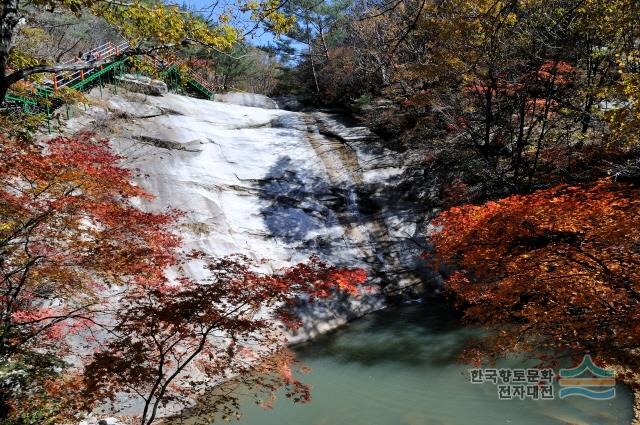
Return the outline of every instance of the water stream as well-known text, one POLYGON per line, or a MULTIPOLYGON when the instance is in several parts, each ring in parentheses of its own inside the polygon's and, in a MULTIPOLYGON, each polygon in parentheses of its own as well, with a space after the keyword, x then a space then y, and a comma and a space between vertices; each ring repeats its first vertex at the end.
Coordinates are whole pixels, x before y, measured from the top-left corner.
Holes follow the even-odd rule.
MULTIPOLYGON (((533 425, 588 424, 599 425, 630 424, 632 396, 624 386, 618 384, 616 398, 608 401, 594 401, 578 397, 548 401, 518 400, 499 401, 494 384, 470 384, 468 376, 468 367, 457 363, 456 359, 466 341, 476 333, 473 329, 461 327, 450 313, 448 305, 406 305, 374 313, 331 334, 322 336, 297 348, 298 356, 313 369, 303 380, 313 385, 311 403, 296 406, 285 399, 279 399, 270 411, 251 404, 244 405, 241 425, 478 425, 512 424, 533 425)), ((524 367, 517 360, 499 366, 524 367)))
MULTIPOLYGON (((319 253, 330 262, 350 266, 370 266, 373 277, 383 270, 387 280, 399 287, 430 281, 428 272, 420 272, 425 233, 422 227, 427 216, 414 207, 417 196, 405 196, 415 185, 398 185, 396 179, 405 164, 402 156, 369 146, 346 146, 342 139, 357 140, 358 128, 341 128, 325 114, 300 115, 280 110, 249 108, 168 94, 161 97, 110 96, 68 121, 68 132, 95 130, 107 119, 116 151, 127 158, 127 166, 136 172, 139 185, 157 196, 148 207, 161 212, 170 207, 185 210, 184 249, 195 249, 217 257, 239 252, 253 258, 271 258, 277 267, 304 260, 311 253, 319 253), (319 122, 336 127, 330 134, 341 134, 340 139, 319 131, 319 122)), ((591 424, 628 424, 631 418, 631 394, 621 386, 615 399, 601 403, 579 398, 551 401, 498 401, 495 385, 470 385, 466 367, 455 362, 458 355, 475 330, 459 326, 447 305, 429 303, 390 309, 372 314, 297 348, 299 357, 313 369, 303 380, 313 385, 312 402, 296 406, 281 398, 269 412, 247 402, 241 407, 244 414, 239 425, 318 425, 591 424)), ((359 313, 379 304, 375 302, 346 307, 342 304, 308 315, 309 336, 325 323, 333 327, 335 316, 350 317, 352 307, 359 313)), ((195 281, 203 278, 201 269, 188 270, 195 281)))

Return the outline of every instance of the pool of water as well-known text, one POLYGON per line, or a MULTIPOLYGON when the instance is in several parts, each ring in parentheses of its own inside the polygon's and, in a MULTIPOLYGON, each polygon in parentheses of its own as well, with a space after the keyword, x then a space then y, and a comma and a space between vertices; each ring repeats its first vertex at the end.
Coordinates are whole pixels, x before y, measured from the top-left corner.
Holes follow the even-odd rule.
MULTIPOLYGON (((578 397, 548 401, 520 400, 498 400, 496 385, 490 384, 470 384, 468 366, 457 363, 456 359, 465 344, 477 331, 460 326, 448 312, 448 306, 437 304, 413 305, 390 309, 370 315, 338 331, 296 348, 298 355, 312 370, 302 381, 313 385, 311 403, 295 405, 281 397, 269 411, 247 402, 244 407, 240 425, 463 425, 529 424, 534 425, 581 424, 629 424, 631 420, 632 395, 624 386, 618 384, 616 398, 606 401, 595 401, 578 397)), ((516 360, 499 366, 523 367, 516 360)))

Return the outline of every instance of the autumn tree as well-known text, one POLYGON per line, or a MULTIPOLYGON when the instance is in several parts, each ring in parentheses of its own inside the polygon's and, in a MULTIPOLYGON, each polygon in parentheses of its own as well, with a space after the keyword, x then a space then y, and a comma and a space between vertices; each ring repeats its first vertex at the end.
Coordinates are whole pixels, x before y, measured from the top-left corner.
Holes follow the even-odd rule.
MULTIPOLYGON (((97 58, 86 63, 58 63, 63 57, 49 58, 36 54, 24 44, 16 43, 20 38, 33 39, 36 34, 42 34, 42 30, 38 31, 37 12, 53 10, 76 15, 91 14, 108 22, 129 42, 132 48, 118 55, 122 57, 145 54, 164 49, 174 49, 186 44, 196 43, 213 50, 227 50, 243 37, 238 29, 229 23, 229 16, 222 10, 211 14, 217 3, 212 4, 209 9, 210 15, 219 16, 214 21, 201 14, 193 14, 178 7, 160 2, 137 1, 127 2, 107 0, 46 0, 28 4, 15 0, 3 0, 0 16, 0 102, 4 101, 5 94, 12 85, 27 78, 37 80, 41 74, 92 68, 105 62, 97 58)), ((240 9, 249 13, 256 23, 266 23, 278 33, 287 30, 294 21, 280 12, 281 4, 279 0, 241 2, 240 9)))
POLYGON ((412 29, 398 46, 399 51, 415 51, 421 55, 403 63, 398 76, 406 93, 405 104, 423 115, 437 119, 458 147, 475 151, 480 167, 476 170, 488 184, 494 184, 494 192, 518 192, 532 189, 544 175, 540 171, 540 155, 545 149, 563 147, 567 152, 578 151, 586 144, 603 143, 607 136, 602 124, 602 115, 597 106, 602 100, 602 91, 615 83, 615 56, 632 49, 634 35, 638 32, 637 21, 638 7, 635 2, 590 2, 557 0, 525 2, 496 1, 428 3, 416 19, 412 29), (421 40, 425 41, 424 51, 415 50, 421 40))
MULTIPOLYGON (((151 196, 131 182, 132 174, 117 163, 122 159, 110 151, 108 144, 86 133, 70 138, 57 138, 37 144, 4 138, 0 148, 0 418, 21 423, 54 423, 77 420, 78 414, 118 393, 138 394, 145 399, 145 410, 140 412, 142 424, 153 422, 158 408, 168 402, 188 404, 190 398, 232 376, 248 375, 251 370, 281 370, 293 359, 276 353, 285 343, 278 323, 293 327, 296 321, 289 308, 299 299, 312 300, 341 290, 354 292, 365 277, 361 271, 337 269, 315 259, 275 274, 261 274, 257 265, 241 257, 218 259, 195 253, 187 256, 180 252, 181 241, 172 231, 179 212, 154 213, 142 211, 136 203, 151 196), (193 281, 181 270, 186 262, 205 262, 210 278, 205 281, 193 281), (255 343, 264 347, 250 355, 255 343)), ((296 381, 288 378, 281 382, 297 392, 307 390, 296 381)))
POLYGON ((238 396, 227 383, 222 391, 215 391, 222 383, 231 380, 239 381, 252 391, 269 395, 282 386, 286 388, 288 397, 300 402, 309 399, 309 389, 293 377, 291 370, 292 357, 283 351, 285 343, 284 326, 297 327, 297 321, 292 309, 302 299, 326 298, 337 290, 358 294, 358 285, 363 283, 365 276, 361 271, 337 269, 315 259, 274 274, 262 274, 254 268, 258 265, 242 255, 219 259, 199 255, 211 277, 202 282, 192 282, 184 278, 175 286, 144 288, 130 292, 120 303, 110 339, 94 357, 85 372, 89 397, 112 399, 123 394, 142 399, 144 407, 140 420, 141 425, 152 425, 160 407, 169 405, 173 410, 184 407, 191 407, 196 399, 215 393, 208 403, 197 405, 200 414, 221 410, 226 416, 237 415, 238 396))
POLYGON ((640 58, 638 50, 633 50, 617 59, 619 70, 619 78, 613 86, 605 88, 599 95, 607 99, 601 101, 605 103, 604 115, 612 133, 612 138, 620 143, 636 147, 640 145, 638 136, 640 129, 640 72, 640 58))
MULTIPOLYGON (((94 315, 100 308, 102 298, 117 287, 142 280, 152 281, 162 275, 163 269, 175 261, 174 250, 180 241, 167 228, 175 220, 174 213, 162 214, 146 213, 133 206, 131 199, 150 196, 130 182, 131 173, 117 165, 119 158, 110 151, 106 143, 85 134, 71 139, 57 138, 41 145, 4 139, 0 145, 0 280, 0 362, 6 374, 16 366, 37 372, 29 376, 43 376, 47 363, 54 365, 65 357, 69 348, 65 336, 91 324, 94 315), (47 355, 56 360, 42 361, 47 355)), ((2 417, 22 413, 11 408, 22 397, 20 386, 2 386, 2 417)), ((3 374, 3 381, 12 375, 3 374)))
POLYGON ((333 30, 340 35, 334 47, 334 61, 317 62, 316 79, 311 76, 307 62, 299 65, 299 74, 305 77, 310 88, 318 81, 321 101, 352 107, 358 111, 361 119, 395 149, 414 149, 423 153, 430 178, 424 185, 434 185, 432 202, 438 204, 456 187, 462 198, 477 201, 523 192, 561 182, 578 183, 605 176, 600 162, 592 167, 587 159, 600 156, 604 162, 617 163, 636 138, 634 130, 637 126, 635 100, 639 6, 636 1, 564 0, 516 2, 512 1, 367 1, 354 2, 345 12, 349 18, 340 20, 333 30))
POLYGON ((437 217, 435 224, 442 227, 433 236, 438 258, 458 268, 446 280, 446 288, 463 310, 467 321, 491 327, 496 331, 467 353, 474 360, 491 358, 513 352, 542 357, 589 353, 607 363, 625 366, 636 371, 640 365, 637 349, 640 343, 640 329, 636 325, 640 316, 640 189, 628 183, 602 180, 585 186, 559 186, 525 195, 517 195, 480 205, 469 205, 452 208, 437 217))

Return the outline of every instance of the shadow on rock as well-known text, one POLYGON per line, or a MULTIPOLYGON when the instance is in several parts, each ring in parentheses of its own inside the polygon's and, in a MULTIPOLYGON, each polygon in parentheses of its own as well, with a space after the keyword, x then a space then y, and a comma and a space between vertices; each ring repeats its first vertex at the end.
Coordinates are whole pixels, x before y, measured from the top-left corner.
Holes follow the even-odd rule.
POLYGON ((271 168, 267 176, 260 181, 260 197, 264 205, 260 212, 266 225, 272 236, 290 244, 300 243, 310 249, 316 249, 324 253, 331 247, 326 230, 339 225, 337 214, 344 206, 344 197, 339 188, 332 187, 324 178, 317 175, 298 164, 287 155, 279 159, 271 168))

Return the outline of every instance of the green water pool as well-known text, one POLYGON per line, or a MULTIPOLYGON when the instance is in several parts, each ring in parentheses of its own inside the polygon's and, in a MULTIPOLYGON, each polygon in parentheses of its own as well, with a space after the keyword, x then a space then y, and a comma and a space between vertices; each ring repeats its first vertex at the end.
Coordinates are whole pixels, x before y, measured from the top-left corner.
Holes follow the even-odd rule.
MULTIPOLYGON (((600 425, 629 424, 631 420, 632 395, 626 387, 618 384, 616 398, 606 401, 596 401, 579 397, 550 400, 499 400, 496 386, 492 384, 471 384, 469 380, 469 367, 455 362, 465 343, 477 332, 472 329, 461 327, 448 311, 449 307, 443 304, 431 303, 398 307, 378 312, 355 322, 337 331, 295 348, 298 355, 312 370, 302 381, 312 384, 312 400, 307 404, 295 405, 281 397, 269 411, 248 402, 243 407, 243 416, 239 423, 243 425, 477 425, 516 424, 530 425, 589 424, 600 425)), ((527 366, 514 360, 498 365, 505 367, 527 366)))

